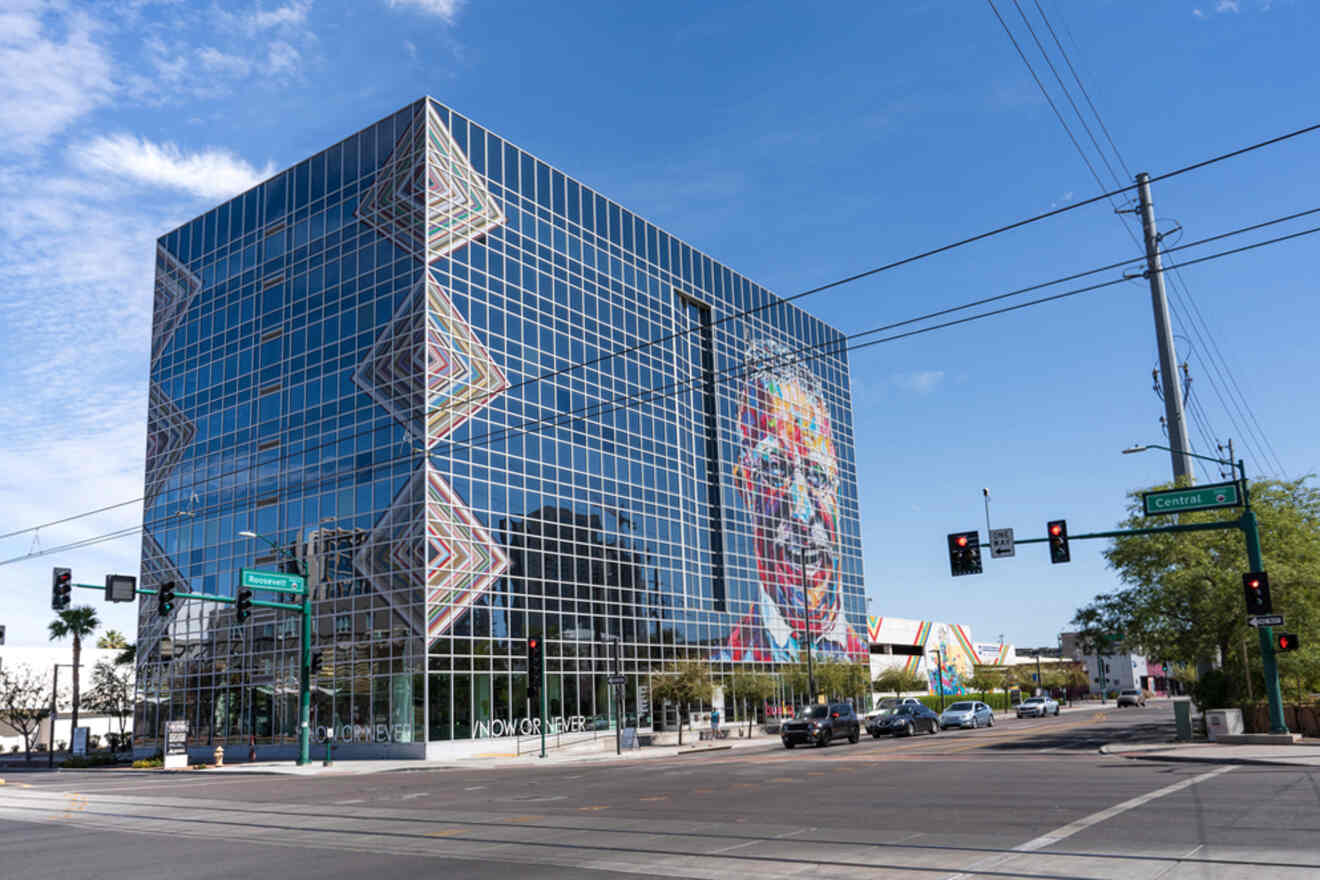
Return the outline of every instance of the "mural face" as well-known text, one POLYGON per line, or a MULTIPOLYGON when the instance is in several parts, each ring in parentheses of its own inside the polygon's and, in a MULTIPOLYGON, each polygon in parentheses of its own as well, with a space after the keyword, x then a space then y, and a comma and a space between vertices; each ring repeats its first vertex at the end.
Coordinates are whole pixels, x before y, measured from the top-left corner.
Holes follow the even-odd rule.
POLYGON ((808 631, 825 652, 854 654, 864 646, 845 621, 838 570, 838 464, 832 437, 829 411, 813 374, 792 360, 787 348, 766 342, 753 346, 749 359, 755 366, 745 387, 739 414, 743 450, 735 472, 740 496, 753 515, 757 565, 762 594, 759 608, 734 631, 725 656, 736 661, 748 653, 757 659, 793 660, 808 631))

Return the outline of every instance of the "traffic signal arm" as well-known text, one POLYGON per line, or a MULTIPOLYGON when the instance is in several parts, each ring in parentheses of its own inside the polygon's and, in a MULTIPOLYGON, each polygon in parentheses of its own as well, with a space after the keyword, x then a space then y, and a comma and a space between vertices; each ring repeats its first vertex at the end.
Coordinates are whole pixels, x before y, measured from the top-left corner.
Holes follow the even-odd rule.
MULTIPOLYGON (((237 599, 233 597, 202 593, 182 592, 176 590, 174 594, 176 599, 198 599, 229 604, 236 604, 237 599)), ((301 604, 277 602, 253 599, 251 603, 254 607, 263 607, 299 611, 303 610, 301 604)), ((138 594, 157 595, 159 591, 155 589, 138 587, 138 594)), ((96 588, 103 590, 103 586, 96 588)))

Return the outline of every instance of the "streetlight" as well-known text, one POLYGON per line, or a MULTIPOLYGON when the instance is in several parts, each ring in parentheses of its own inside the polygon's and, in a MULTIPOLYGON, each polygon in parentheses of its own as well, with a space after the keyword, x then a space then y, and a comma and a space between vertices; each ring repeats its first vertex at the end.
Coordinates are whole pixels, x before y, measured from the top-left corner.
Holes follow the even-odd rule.
POLYGON ((269 539, 250 530, 243 530, 238 533, 240 537, 261 540, 278 553, 282 553, 289 557, 297 566, 298 572, 303 579, 300 680, 300 712, 298 740, 299 744, 298 766, 304 766, 310 763, 310 729, 311 637, 311 587, 307 582, 307 568, 306 561, 299 558, 269 539))

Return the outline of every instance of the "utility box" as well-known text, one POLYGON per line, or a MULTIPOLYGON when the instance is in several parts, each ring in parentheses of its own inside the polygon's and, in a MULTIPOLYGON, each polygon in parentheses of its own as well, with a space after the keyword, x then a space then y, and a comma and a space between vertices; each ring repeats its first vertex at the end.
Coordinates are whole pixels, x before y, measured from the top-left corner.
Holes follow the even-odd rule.
POLYGON ((1189 698, 1174 698, 1173 705, 1177 740, 1182 742, 1191 741, 1193 737, 1193 730, 1191 710, 1191 702, 1189 698))
POLYGON ((1210 710, 1205 713, 1208 739, 1213 742, 1226 735, 1241 735, 1244 730, 1241 709, 1220 709, 1210 710))

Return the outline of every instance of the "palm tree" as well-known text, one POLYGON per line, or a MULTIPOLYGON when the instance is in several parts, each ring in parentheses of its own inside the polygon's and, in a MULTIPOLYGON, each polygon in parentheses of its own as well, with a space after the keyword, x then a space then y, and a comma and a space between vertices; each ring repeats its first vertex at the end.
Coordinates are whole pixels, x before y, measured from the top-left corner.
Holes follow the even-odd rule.
POLYGON ((57 619, 51 621, 48 628, 51 640, 62 639, 71 635, 73 651, 72 729, 76 729, 78 725, 80 686, 79 669, 82 639, 91 636, 100 625, 95 608, 87 606, 59 611, 57 619))
POLYGON ((96 642, 97 649, 117 649, 121 650, 128 647, 128 643, 124 635, 117 630, 111 629, 101 635, 96 642))

